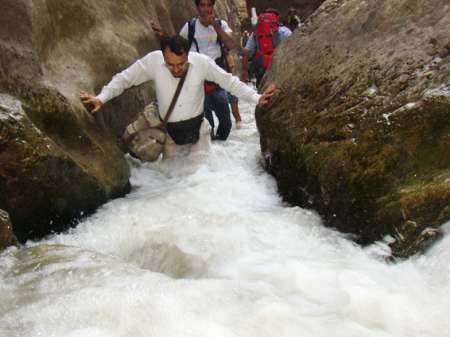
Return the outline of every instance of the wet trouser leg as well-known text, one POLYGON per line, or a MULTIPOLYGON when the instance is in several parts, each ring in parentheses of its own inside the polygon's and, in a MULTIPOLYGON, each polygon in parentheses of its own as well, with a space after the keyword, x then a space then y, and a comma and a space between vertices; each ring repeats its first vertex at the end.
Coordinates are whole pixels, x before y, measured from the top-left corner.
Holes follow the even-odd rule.
POLYGON ((207 100, 205 99, 208 103, 207 107, 205 103, 205 116, 213 128, 214 122, 210 120, 213 120, 211 110, 214 110, 219 122, 217 130, 215 139, 222 140, 226 140, 230 132, 232 126, 230 109, 228 99, 227 93, 223 88, 219 88, 206 96, 209 96, 207 100))

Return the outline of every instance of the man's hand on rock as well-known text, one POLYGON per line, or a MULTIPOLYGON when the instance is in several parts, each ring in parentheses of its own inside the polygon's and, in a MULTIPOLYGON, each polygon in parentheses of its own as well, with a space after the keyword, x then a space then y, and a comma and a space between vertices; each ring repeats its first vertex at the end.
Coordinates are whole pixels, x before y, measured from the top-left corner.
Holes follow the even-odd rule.
POLYGON ((160 25, 157 23, 153 21, 149 24, 151 24, 151 27, 155 35, 159 38, 163 37, 164 35, 164 33, 160 25))
POLYGON ((84 91, 80 91, 80 99, 82 103, 90 113, 96 113, 102 107, 103 103, 95 96, 88 93, 84 91))
POLYGON ((272 83, 265 89, 260 98, 258 104, 260 107, 265 105, 269 103, 270 99, 270 97, 274 94, 276 89, 276 85, 272 83))

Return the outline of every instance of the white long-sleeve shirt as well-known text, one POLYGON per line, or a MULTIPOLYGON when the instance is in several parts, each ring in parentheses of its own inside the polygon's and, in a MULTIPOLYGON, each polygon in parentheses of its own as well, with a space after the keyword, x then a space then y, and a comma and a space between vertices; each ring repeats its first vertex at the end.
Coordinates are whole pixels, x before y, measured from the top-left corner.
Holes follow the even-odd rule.
MULTIPOLYGON (((188 55, 189 70, 182 89, 178 98, 177 103, 169 119, 169 122, 175 122, 189 119, 197 116, 203 113, 204 97, 204 81, 208 80, 216 83, 229 92, 241 99, 257 104, 260 97, 254 90, 242 82, 236 77, 226 72, 215 64, 213 60, 207 56, 199 54, 191 51, 188 55)), ((124 90, 150 80, 154 81, 159 109, 161 118, 164 118, 166 114, 180 79, 174 77, 166 66, 164 60, 163 55, 161 51, 155 51, 148 54, 117 75, 105 86, 97 97, 103 103, 121 94, 124 90)))

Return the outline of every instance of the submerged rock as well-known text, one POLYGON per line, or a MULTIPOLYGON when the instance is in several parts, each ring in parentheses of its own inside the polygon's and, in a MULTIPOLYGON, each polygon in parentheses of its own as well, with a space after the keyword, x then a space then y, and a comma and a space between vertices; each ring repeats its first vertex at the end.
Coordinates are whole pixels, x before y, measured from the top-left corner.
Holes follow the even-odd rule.
POLYGON ((450 60, 449 56, 441 57, 448 48, 450 25, 450 4, 443 0, 415 2, 383 0, 379 1, 331 0, 325 2, 310 18, 306 26, 277 48, 265 82, 275 81, 281 85, 280 90, 268 108, 257 110, 257 120, 268 170, 276 177, 280 191, 285 199, 293 203, 318 210, 328 224, 342 231, 356 234, 357 241, 364 244, 379 240, 388 235, 396 239, 391 246, 395 256, 405 257, 422 251, 439 237, 439 226, 450 218, 449 208, 450 202, 450 60))

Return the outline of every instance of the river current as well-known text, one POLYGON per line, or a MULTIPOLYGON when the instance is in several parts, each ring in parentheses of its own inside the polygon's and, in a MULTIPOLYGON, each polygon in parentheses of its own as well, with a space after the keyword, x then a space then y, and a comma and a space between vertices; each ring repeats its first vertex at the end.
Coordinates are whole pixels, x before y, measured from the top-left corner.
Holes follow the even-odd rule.
POLYGON ((133 191, 125 197, 110 201, 72 230, 37 242, 29 242, 19 249, 11 248, 0 255, 0 337, 9 337, 331 337, 433 337, 450 337, 450 225, 445 225, 445 237, 426 255, 395 263, 384 262, 390 250, 383 241, 362 249, 336 231, 322 226, 320 218, 312 211, 284 204, 278 195, 275 180, 262 170, 258 136, 251 107, 242 103, 243 127, 234 130, 226 143, 213 143, 209 152, 151 164, 142 164, 131 159, 133 191))

